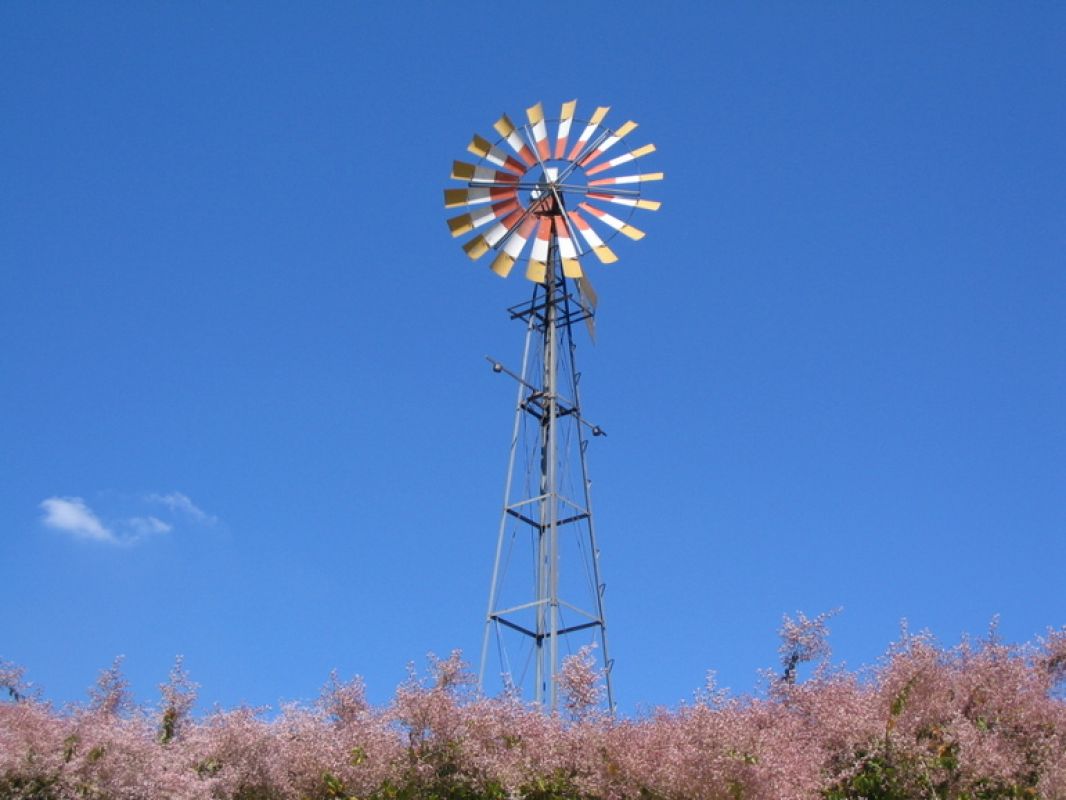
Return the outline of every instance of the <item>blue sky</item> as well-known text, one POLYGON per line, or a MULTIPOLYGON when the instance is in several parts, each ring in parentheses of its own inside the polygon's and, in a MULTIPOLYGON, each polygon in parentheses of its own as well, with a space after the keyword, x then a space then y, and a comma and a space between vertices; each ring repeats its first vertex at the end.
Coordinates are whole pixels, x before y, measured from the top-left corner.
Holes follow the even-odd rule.
POLYGON ((544 5, 541 14, 465 13, 451 4, 38 4, 0 5, 0 537, 1 655, 27 667, 30 677, 58 702, 82 697, 98 671, 121 653, 135 692, 147 700, 181 653, 208 707, 314 697, 330 670, 366 676, 372 698, 383 701, 427 651, 477 653, 503 485, 513 388, 486 368, 484 353, 517 362, 522 332, 503 311, 529 294, 519 274, 504 282, 468 260, 447 232, 440 194, 471 136, 541 100, 552 117, 562 101, 612 106, 610 121, 638 120, 640 142, 654 141, 662 211, 641 218, 646 240, 618 243, 619 263, 593 272, 600 299, 597 345, 581 349, 585 413, 611 433, 589 448, 618 697, 626 712, 686 699, 713 668, 723 685, 748 692, 774 660, 781 614, 844 607, 830 627, 837 662, 872 664, 907 621, 951 644, 999 615, 1001 636, 1019 642, 1066 622, 1062 577, 1066 553, 1066 157, 1066 11, 1056 4, 696 4, 544 5))

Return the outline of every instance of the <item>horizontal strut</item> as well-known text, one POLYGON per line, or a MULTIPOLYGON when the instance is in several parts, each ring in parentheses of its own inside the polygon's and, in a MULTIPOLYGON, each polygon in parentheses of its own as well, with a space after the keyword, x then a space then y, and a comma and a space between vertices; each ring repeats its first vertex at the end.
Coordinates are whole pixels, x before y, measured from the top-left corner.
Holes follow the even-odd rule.
MULTIPOLYGON (((552 638, 552 634, 549 632, 539 634, 507 619, 497 614, 492 614, 489 619, 526 635, 538 641, 548 640, 552 638)), ((602 625, 602 621, 596 620, 591 622, 583 623, 558 630, 556 635, 560 636, 602 625)))

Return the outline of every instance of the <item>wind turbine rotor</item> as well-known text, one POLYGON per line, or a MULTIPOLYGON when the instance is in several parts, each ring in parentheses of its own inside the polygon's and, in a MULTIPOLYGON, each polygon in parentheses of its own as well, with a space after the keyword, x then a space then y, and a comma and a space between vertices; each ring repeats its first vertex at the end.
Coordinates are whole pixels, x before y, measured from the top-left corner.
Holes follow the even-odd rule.
POLYGON ((455 160, 450 177, 463 186, 444 190, 445 208, 470 208, 446 221, 454 238, 475 233, 462 247, 473 260, 494 251, 490 270, 505 278, 517 263, 526 262, 525 277, 539 284, 546 280, 550 249, 556 246, 564 277, 580 280, 579 289, 584 299, 594 304, 595 295, 580 259, 593 253, 601 264, 615 263, 617 256, 606 242, 619 233, 638 241, 645 233, 628 222, 635 210, 656 211, 662 203, 641 197, 641 185, 664 178, 661 172, 611 176, 612 170, 655 152, 654 144, 644 144, 607 160, 604 155, 634 132, 638 123, 629 121, 614 129, 604 123, 610 107, 597 107, 588 120, 577 118, 577 101, 563 102, 558 119, 546 120, 541 102, 526 109, 526 123, 518 126, 504 113, 493 126, 499 138, 494 143, 476 133, 466 149, 480 160, 475 164, 455 160), (602 202, 629 210, 624 220, 601 207, 602 202), (570 134, 580 129, 576 141, 570 134))

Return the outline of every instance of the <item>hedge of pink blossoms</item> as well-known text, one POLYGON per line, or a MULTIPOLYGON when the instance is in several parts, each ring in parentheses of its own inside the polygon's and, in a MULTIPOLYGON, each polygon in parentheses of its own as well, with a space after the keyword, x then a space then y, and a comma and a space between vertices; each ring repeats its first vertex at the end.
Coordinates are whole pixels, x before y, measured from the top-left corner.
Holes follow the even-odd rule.
POLYGON ((973 800, 996 798, 1066 798, 1066 703, 1057 691, 1066 677, 1066 627, 1029 646, 1004 645, 993 637, 944 650, 926 636, 904 636, 876 667, 859 676, 821 665, 804 683, 796 680, 796 664, 824 654, 824 615, 812 621, 801 616, 783 627, 782 673, 761 696, 736 698, 708 687, 690 704, 634 719, 610 718, 598 705, 602 696, 593 661, 586 652, 567 661, 561 683, 568 700, 566 713, 550 716, 512 698, 478 698, 459 656, 433 662, 429 678, 404 683, 386 708, 368 706, 361 682, 330 681, 313 707, 289 706, 268 717, 248 707, 193 717, 195 689, 178 662, 156 708, 135 707, 130 700, 118 665, 104 672, 88 704, 59 710, 27 690, 20 669, 0 661, 0 684, 11 697, 0 703, 0 798, 131 800, 324 800, 328 798, 492 800, 570 798, 704 800, 788 800, 792 798, 953 798, 973 800))

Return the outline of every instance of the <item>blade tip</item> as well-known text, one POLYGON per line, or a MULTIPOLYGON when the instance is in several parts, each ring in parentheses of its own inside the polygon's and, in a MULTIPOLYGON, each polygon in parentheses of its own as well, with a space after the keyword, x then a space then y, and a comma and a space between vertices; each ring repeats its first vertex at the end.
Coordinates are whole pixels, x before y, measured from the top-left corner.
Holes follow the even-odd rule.
POLYGON ((499 120, 494 124, 494 128, 501 136, 506 137, 516 129, 506 114, 503 114, 499 120))
POLYGON ((444 189, 444 202, 445 208, 453 208, 464 205, 466 201, 466 194, 465 190, 457 189, 444 189))
POLYGON ((469 214, 465 214, 446 221, 453 237, 458 237, 468 232, 474 228, 469 214))
POLYGON ((602 263, 609 264, 617 262, 618 258, 616 254, 609 248, 605 245, 600 246, 595 248, 596 255, 602 263))
POLYGON ((486 253, 490 247, 483 237, 479 235, 463 245, 463 249, 472 260, 476 260, 486 253))
POLYGON ((458 161, 454 161, 451 178, 458 180, 468 180, 472 179, 475 173, 475 169, 473 165, 458 161))
POLYGON ((545 262, 534 260, 530 260, 526 272, 525 277, 529 280, 536 283, 543 283, 547 274, 547 266, 545 262))
POLYGON ((491 271, 502 278, 506 278, 509 274, 514 265, 515 260, 507 254, 500 252, 490 266, 491 271))

